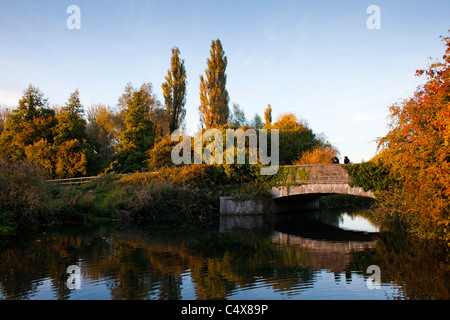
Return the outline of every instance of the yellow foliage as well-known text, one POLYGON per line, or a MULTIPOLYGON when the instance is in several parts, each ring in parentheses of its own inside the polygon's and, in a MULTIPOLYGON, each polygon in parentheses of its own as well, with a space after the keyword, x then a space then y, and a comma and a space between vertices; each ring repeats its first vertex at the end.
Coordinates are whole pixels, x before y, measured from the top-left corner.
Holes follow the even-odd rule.
POLYGON ((320 146, 311 150, 303 152, 296 161, 293 162, 294 165, 307 164, 331 164, 333 157, 337 155, 338 153, 336 149, 330 146, 320 146))

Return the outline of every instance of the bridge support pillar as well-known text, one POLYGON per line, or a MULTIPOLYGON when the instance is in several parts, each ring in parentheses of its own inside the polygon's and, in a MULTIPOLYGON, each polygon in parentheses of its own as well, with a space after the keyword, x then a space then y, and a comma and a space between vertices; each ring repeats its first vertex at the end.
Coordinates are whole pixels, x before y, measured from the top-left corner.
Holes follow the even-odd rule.
POLYGON ((247 198, 223 197, 220 198, 220 213, 223 215, 242 215, 265 214, 273 214, 285 212, 292 212, 306 210, 318 210, 320 206, 320 197, 315 195, 307 195, 299 197, 295 196, 268 200, 262 200, 247 198))
POLYGON ((220 197, 220 214, 237 215, 246 215, 257 214, 272 213, 271 204, 268 200, 266 203, 261 200, 249 198, 225 197, 220 197))

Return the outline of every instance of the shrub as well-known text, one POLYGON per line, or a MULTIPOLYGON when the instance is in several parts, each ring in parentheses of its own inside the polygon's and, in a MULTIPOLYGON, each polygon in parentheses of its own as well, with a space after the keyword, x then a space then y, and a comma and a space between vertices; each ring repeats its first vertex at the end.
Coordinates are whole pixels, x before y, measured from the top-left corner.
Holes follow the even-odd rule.
POLYGON ((177 142, 170 141, 172 136, 168 135, 159 139, 151 149, 146 154, 148 158, 146 161, 146 163, 150 169, 156 169, 162 167, 169 167, 174 166, 171 156, 172 151, 173 147, 177 145, 177 142))
POLYGON ((188 165, 176 167, 162 167, 157 170, 159 171, 149 172, 137 172, 133 174, 123 175, 118 181, 123 184, 144 184, 162 181, 170 182, 176 185, 185 186, 191 186, 201 188, 213 188, 225 182, 225 176, 223 171, 220 167, 216 166, 200 164, 196 164, 192 165, 188 165))
POLYGON ((8 161, 0 160, 0 204, 1 224, 5 229, 14 228, 25 228, 42 220, 42 213, 45 211, 50 194, 47 189, 43 187, 44 181, 44 172, 36 167, 27 162, 19 160, 12 160, 8 161))
POLYGON ((353 164, 344 166, 351 178, 350 186, 362 187, 365 191, 370 190, 374 192, 379 192, 393 188, 397 184, 396 180, 393 179, 383 161, 379 158, 375 158, 369 161, 357 164, 353 164))

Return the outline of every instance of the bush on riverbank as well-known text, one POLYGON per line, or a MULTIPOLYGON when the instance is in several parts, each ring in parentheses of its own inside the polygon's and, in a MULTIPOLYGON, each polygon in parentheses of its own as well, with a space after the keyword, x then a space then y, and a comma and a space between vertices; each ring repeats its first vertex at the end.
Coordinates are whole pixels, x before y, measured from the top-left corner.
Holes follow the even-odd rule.
POLYGON ((24 161, 12 161, 0 160, 0 231, 7 231, 19 228, 25 228, 31 225, 40 224, 41 218, 45 211, 45 201, 49 198, 50 194, 48 189, 44 187, 44 172, 36 167, 24 161))

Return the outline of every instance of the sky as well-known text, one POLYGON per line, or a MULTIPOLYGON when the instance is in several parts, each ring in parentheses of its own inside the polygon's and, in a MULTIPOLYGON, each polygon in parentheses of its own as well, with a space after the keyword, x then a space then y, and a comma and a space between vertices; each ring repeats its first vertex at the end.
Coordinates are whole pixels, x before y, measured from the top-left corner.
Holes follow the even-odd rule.
POLYGON ((263 118, 265 108, 271 103, 274 121, 280 114, 291 112, 304 120, 315 133, 322 134, 340 150, 341 161, 346 154, 354 162, 367 161, 376 154, 376 139, 385 135, 388 129, 389 106, 413 95, 416 88, 426 79, 415 77, 415 70, 425 68, 431 62, 442 58, 446 47, 439 36, 447 36, 450 28, 450 0, 404 1, 355 0, 329 1, 278 0, 274 1, 162 0, 106 1, 56 0, 48 1, 0 0, 0 105, 14 107, 30 83, 41 89, 51 105, 64 105, 72 92, 78 89, 84 108, 94 104, 116 105, 128 82, 137 88, 150 81, 159 100, 163 102, 161 85, 170 66, 171 48, 177 45, 185 62, 187 73, 186 131, 192 134, 199 129, 199 93, 200 75, 204 73, 212 40, 220 39, 228 60, 227 83, 231 107, 233 103, 239 104, 249 120, 257 113, 263 118), (66 21, 73 22, 73 12, 66 9, 72 5, 80 7, 79 29, 69 29, 66 21), (370 5, 379 6, 379 17, 367 10, 370 5), (379 29, 368 28, 367 21, 378 22, 379 29))

